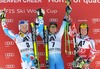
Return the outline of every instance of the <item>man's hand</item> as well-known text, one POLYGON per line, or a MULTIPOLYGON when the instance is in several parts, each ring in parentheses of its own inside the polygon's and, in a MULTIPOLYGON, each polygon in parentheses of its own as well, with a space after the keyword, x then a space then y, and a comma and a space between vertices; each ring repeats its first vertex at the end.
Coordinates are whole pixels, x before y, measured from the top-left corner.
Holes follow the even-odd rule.
POLYGON ((36 68, 38 68, 38 63, 39 63, 37 59, 35 59, 34 62, 36 68))
POLYGON ((66 9, 66 14, 69 15, 70 14, 72 10, 71 6, 67 6, 66 9))
POLYGON ((45 11, 41 8, 40 8, 36 10, 37 14, 37 16, 42 16, 43 17, 45 13, 45 11))
POLYGON ((49 63, 50 62, 46 61, 46 68, 49 69, 49 63))
POLYGON ((68 6, 71 5, 71 0, 67 0, 65 1, 68 6))
POLYGON ((0 9, 0 17, 1 19, 5 18, 5 11, 3 10, 2 12, 0 9))

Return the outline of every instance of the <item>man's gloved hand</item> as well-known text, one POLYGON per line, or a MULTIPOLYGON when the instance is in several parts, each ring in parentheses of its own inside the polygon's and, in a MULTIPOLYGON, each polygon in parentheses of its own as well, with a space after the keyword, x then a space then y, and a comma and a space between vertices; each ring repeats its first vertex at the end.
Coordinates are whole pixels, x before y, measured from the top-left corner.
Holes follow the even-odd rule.
POLYGON ((67 6, 66 9, 66 14, 69 15, 70 14, 72 10, 71 6, 67 6))
POLYGON ((36 10, 38 18, 39 16, 43 17, 45 13, 45 11, 41 8, 40 8, 36 10))
POLYGON ((46 69, 49 69, 49 63, 50 62, 46 61, 46 69))
POLYGON ((69 16, 71 15, 65 15, 63 20, 68 22, 69 23, 73 22, 72 21, 71 17, 69 16))
POLYGON ((71 0, 67 0, 64 2, 68 5, 67 6, 71 5, 71 0))
POLYGON ((37 59, 35 59, 34 62, 36 68, 38 68, 38 63, 39 63, 37 59))
POLYGON ((0 17, 1 19, 5 18, 5 11, 0 11, 0 17))

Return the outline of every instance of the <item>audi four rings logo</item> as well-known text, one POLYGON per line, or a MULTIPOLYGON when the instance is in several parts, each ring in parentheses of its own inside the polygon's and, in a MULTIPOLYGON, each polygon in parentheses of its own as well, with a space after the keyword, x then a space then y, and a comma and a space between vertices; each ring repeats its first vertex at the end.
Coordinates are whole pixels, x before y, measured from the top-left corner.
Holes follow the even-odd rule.
POLYGON ((15 65, 13 64, 9 64, 5 65, 5 68, 9 69, 14 68, 15 68, 15 65))
POLYGON ((5 57, 14 57, 16 55, 13 53, 5 53, 5 57))
POLYGON ((95 29, 97 28, 93 29, 93 32, 96 33, 100 33, 100 28, 95 29))
POLYGON ((5 41, 5 43, 3 44, 8 45, 14 45, 14 42, 12 41, 5 41))
POLYGON ((100 61, 96 61, 95 64, 100 66, 100 61))
POLYGON ((37 44, 43 44, 43 42, 41 41, 37 41, 37 44))
POLYGON ((45 67, 45 64, 43 62, 40 67, 45 67))
POLYGON ((6 22, 10 22, 9 23, 14 21, 12 20, 14 19, 6 19, 6 22))
POLYGON ((49 22, 58 22, 58 18, 51 18, 50 17, 49 22))
POLYGON ((94 40, 96 44, 99 44, 100 43, 100 39, 96 39, 94 40))
POLYGON ((6 68, 0 67, 0 69, 4 69, 6 68))
POLYGON ((73 64, 71 63, 67 63, 67 66, 71 66, 73 64))
POLYGON ((92 22, 95 23, 99 22, 98 23, 100 22, 100 18, 92 18, 92 22))
POLYGON ((44 56, 46 54, 43 52, 39 52, 40 57, 41 56, 44 56))
POLYGON ((97 50, 96 53, 98 55, 100 55, 100 50, 97 50))

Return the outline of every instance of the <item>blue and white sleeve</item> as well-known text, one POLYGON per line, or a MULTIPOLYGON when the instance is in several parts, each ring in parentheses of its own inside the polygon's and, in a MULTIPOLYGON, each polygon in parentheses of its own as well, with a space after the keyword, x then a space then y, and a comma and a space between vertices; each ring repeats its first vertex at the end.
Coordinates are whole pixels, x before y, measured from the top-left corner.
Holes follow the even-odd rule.
POLYGON ((59 31, 58 34, 61 38, 62 37, 64 33, 64 30, 66 26, 66 21, 63 21, 59 31))
POLYGON ((40 25, 36 26, 36 33, 37 37, 42 31, 43 33, 44 22, 43 18, 38 18, 38 24, 40 25))
POLYGON ((12 33, 11 30, 10 31, 7 27, 6 20, 5 18, 1 20, 1 23, 4 33, 13 40, 16 38, 15 34, 12 33))

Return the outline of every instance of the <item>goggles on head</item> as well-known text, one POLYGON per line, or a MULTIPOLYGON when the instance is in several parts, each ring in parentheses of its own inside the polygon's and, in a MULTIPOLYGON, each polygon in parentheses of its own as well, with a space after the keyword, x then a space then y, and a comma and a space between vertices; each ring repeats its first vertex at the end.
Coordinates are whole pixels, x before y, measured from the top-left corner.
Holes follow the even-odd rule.
MULTIPOLYGON (((20 20, 19 22, 19 26, 18 27, 20 31, 20 25, 25 24, 28 26, 28 21, 24 20, 20 20)), ((27 29, 28 31, 28 28, 27 29)))
POLYGON ((50 28, 56 28, 55 24, 54 26, 50 26, 50 28))

